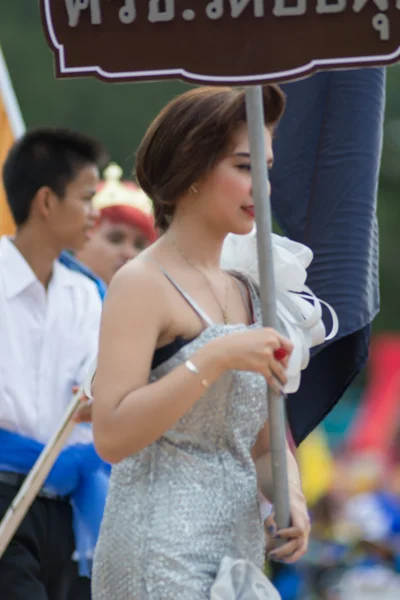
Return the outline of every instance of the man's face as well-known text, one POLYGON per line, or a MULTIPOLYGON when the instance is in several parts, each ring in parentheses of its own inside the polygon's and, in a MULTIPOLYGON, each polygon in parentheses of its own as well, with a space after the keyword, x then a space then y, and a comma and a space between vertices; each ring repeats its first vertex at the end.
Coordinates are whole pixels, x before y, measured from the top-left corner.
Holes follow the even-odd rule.
POLYGON ((51 228, 55 241, 59 245, 61 249, 67 249, 75 251, 81 250, 89 238, 89 232, 93 227, 98 216, 98 211, 92 207, 92 199, 96 191, 99 179, 99 173, 97 167, 93 165, 88 165, 80 169, 75 178, 67 187, 63 198, 58 198, 53 195, 49 204, 50 208, 47 217, 48 223, 51 228))
POLYGON ((77 258, 85 264, 108 285, 116 271, 128 261, 136 257, 139 253, 151 244, 139 228, 125 222, 119 222, 115 223, 103 217, 98 227, 94 228, 90 233, 90 239, 86 244, 83 250, 77 254, 77 258))

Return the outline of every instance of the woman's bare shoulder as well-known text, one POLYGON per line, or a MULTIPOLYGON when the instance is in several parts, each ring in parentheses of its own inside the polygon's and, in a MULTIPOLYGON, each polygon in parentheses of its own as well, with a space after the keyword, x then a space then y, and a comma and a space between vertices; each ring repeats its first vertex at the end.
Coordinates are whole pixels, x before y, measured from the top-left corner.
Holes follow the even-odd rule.
POLYGON ((112 280, 107 291, 102 314, 124 315, 130 322, 138 324, 151 314, 152 321, 161 327, 165 327, 165 322, 169 319, 168 314, 169 301, 163 275, 154 263, 146 260, 135 259, 123 266, 116 274, 112 280))
POLYGON ((107 292, 107 296, 113 294, 122 294, 126 292, 130 293, 134 291, 137 295, 152 293, 157 290, 160 291, 163 287, 163 278, 162 274, 155 264, 149 261, 138 258, 131 261, 119 269, 111 281, 107 292))

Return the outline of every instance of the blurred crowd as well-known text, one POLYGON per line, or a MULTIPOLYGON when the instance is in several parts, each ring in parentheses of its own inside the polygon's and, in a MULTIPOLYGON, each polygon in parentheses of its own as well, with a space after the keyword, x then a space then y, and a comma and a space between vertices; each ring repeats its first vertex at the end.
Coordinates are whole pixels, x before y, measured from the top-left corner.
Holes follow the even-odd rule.
MULTIPOLYGON (((312 521, 312 532, 308 554, 295 565, 284 565, 272 564, 267 567, 284 600, 394 600, 400 597, 400 434, 395 436, 391 445, 390 456, 366 452, 357 453, 341 448, 333 457, 326 454, 327 448, 321 447, 322 431, 318 431, 305 443, 308 460, 313 461, 312 451, 319 452, 318 460, 325 453, 326 461, 314 482, 310 480, 307 492, 312 521)), ((303 461, 304 471, 313 466, 303 461)))

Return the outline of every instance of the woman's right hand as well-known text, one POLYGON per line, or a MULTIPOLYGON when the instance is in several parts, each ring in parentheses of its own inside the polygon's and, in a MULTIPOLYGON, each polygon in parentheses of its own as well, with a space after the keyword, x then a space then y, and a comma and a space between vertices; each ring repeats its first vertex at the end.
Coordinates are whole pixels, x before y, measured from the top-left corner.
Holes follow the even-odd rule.
POLYGON ((282 387, 287 381, 285 370, 287 366, 290 355, 293 349, 293 345, 291 341, 280 334, 272 328, 267 327, 249 331, 236 333, 220 338, 211 343, 218 344, 218 349, 221 353, 224 368, 227 370, 237 370, 257 372, 264 376, 268 384, 278 393, 282 393, 282 387), (286 356, 281 360, 276 359, 274 354, 277 349, 282 349, 286 352, 286 356))

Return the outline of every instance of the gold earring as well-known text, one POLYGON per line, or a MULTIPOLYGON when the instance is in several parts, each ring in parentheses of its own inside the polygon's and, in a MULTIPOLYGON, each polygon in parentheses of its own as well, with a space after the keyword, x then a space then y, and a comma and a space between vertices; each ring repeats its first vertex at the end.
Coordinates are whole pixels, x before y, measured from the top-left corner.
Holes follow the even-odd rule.
POLYGON ((192 193, 196 194, 198 191, 198 189, 196 185, 194 184, 193 183, 190 187, 190 189, 192 192, 192 193))

